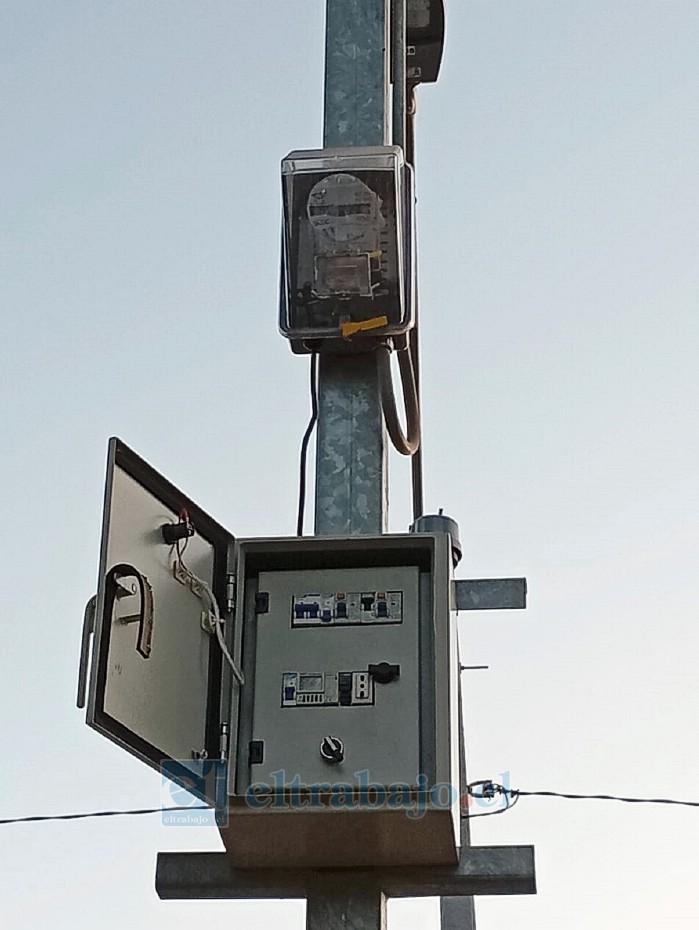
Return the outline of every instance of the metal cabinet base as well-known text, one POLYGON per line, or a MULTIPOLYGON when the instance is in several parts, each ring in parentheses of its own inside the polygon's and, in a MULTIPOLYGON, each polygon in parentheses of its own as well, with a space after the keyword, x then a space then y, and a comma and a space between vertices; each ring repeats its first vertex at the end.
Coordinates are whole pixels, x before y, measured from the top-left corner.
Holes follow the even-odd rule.
POLYGON ((454 865, 459 861, 454 819, 450 810, 427 810, 420 817, 410 818, 405 810, 386 811, 326 810, 275 810, 271 808, 253 811, 240 799, 230 799, 228 827, 218 828, 232 864, 241 868, 303 868, 429 865, 454 865))

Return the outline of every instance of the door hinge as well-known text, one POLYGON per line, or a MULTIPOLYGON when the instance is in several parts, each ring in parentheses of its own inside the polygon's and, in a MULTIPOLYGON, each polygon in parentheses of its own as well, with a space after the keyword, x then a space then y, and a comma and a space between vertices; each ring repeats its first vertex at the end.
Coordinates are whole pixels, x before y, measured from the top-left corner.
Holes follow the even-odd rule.
POLYGON ((228 573, 226 579, 226 608, 229 613, 232 613, 236 607, 236 576, 232 573, 228 573))
POLYGON ((222 763, 228 760, 228 722, 222 722, 220 727, 219 750, 219 758, 222 763))

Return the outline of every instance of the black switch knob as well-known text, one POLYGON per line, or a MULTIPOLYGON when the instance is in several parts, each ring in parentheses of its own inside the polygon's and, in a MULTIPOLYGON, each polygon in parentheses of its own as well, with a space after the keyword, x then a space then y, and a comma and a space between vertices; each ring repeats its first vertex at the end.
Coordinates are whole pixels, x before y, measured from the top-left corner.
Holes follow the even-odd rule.
POLYGON ((344 761, 344 745, 342 740, 337 737, 331 736, 327 736, 322 739, 320 746, 320 756, 329 764, 338 764, 344 761))
POLYGON ((386 662, 382 662, 378 664, 369 664, 368 669, 369 674, 378 684, 387 684, 400 676, 400 666, 396 664, 391 664, 386 662))

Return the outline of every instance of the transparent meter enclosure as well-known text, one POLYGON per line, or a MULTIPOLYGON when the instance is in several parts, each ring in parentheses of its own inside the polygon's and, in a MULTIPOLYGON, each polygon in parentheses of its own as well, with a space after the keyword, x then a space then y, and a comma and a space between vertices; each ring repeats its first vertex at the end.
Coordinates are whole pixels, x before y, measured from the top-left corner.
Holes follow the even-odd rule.
POLYGON ((330 347, 337 351, 338 343, 363 342, 404 333, 412 324, 412 179, 399 146, 293 151, 282 161, 283 210, 280 329, 292 342, 293 351, 308 352, 330 347))

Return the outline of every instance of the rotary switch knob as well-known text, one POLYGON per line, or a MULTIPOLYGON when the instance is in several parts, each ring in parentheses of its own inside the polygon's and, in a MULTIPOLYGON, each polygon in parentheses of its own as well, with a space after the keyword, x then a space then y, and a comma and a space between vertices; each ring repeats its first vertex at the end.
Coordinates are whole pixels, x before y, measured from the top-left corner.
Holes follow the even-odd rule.
POLYGON ((329 764, 338 764, 344 761, 345 754, 344 743, 340 738, 333 736, 327 736, 322 739, 320 746, 320 754, 322 759, 329 764))

